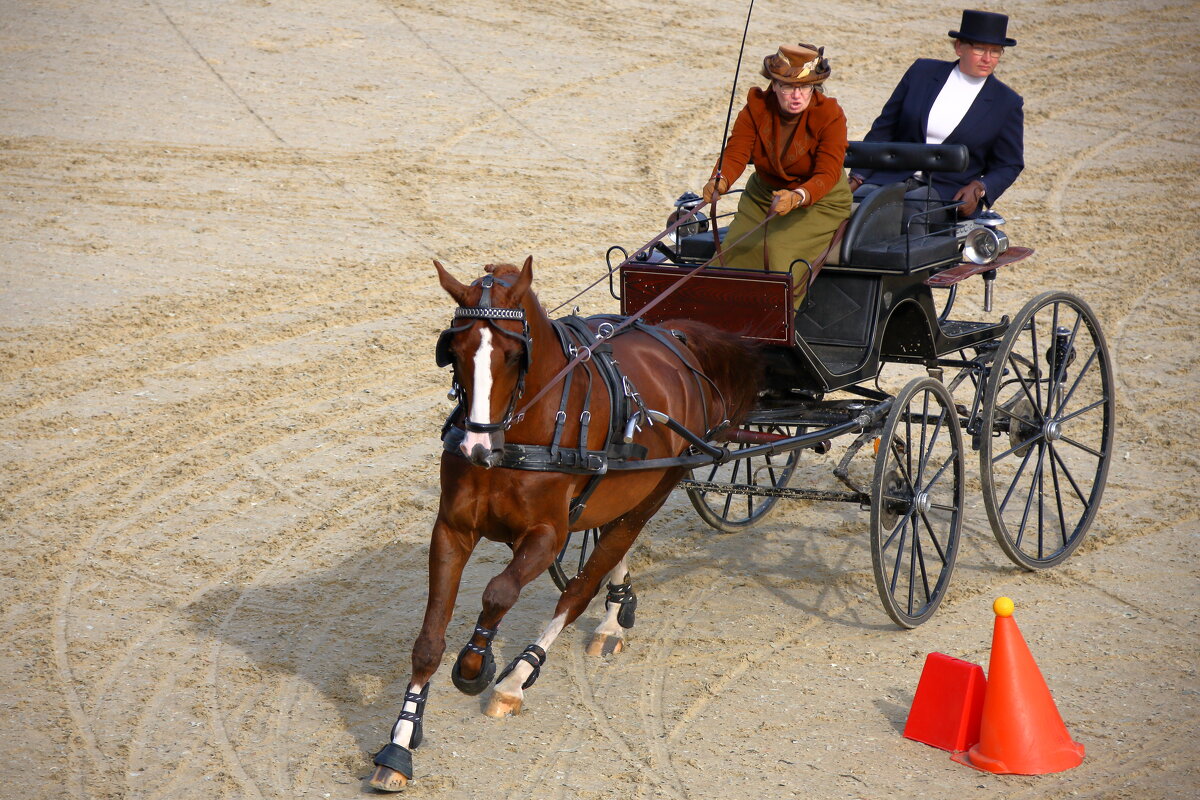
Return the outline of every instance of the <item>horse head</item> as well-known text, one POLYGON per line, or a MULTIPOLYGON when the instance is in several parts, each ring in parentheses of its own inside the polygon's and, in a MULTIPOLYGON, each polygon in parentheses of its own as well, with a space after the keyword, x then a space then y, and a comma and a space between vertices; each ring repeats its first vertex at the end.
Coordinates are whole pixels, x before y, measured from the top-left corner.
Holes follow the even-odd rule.
POLYGON ((529 328, 524 305, 532 279, 532 259, 530 255, 521 269, 505 264, 485 266, 485 275, 468 285, 452 277, 438 261, 433 261, 441 285, 458 304, 452 325, 440 335, 436 352, 438 366, 452 366, 454 371, 454 392, 464 412, 462 423, 466 433, 459 446, 462 453, 478 466, 490 468, 499 464, 504 442, 504 431, 512 424, 516 404, 523 392, 530 361, 529 328))

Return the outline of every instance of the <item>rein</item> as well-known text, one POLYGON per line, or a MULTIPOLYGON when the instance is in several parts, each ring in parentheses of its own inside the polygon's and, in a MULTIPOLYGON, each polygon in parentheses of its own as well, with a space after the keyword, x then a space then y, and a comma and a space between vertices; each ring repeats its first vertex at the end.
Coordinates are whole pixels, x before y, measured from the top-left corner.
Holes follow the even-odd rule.
MULTIPOLYGON (((710 258, 686 273, 649 303, 644 306, 635 314, 625 317, 622 322, 598 334, 596 343, 579 349, 579 352, 528 401, 520 409, 512 418, 513 422, 520 421, 527 412, 554 386, 579 364, 591 359, 593 349, 633 324, 676 291, 685 283, 705 268, 711 266, 714 259, 710 258)), ((686 215, 681 217, 664 231, 654 238, 644 247, 634 252, 641 252, 659 241, 668 233, 691 218, 701 208, 698 206, 686 215)), ((732 246, 752 235, 768 223, 770 219, 777 215, 774 211, 770 211, 763 221, 730 244, 732 246)), ((628 258, 610 271, 609 275, 631 262, 628 258)))

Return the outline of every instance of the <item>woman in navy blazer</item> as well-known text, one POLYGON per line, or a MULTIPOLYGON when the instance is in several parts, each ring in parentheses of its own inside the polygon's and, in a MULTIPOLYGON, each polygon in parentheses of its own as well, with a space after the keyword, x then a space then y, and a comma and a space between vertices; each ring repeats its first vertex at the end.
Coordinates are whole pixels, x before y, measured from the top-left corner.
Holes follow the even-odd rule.
MULTIPOLYGON (((976 216, 984 205, 991 205, 1014 181, 1023 169, 1023 99, 992 74, 1005 47, 1015 46, 1016 41, 1006 37, 1007 16, 990 12, 964 11, 959 31, 949 31, 959 60, 952 62, 922 58, 911 64, 863 140, 870 141, 917 142, 938 141, 966 145, 969 155, 967 169, 961 172, 933 172, 925 179, 940 198, 946 201, 962 201, 960 216, 976 216), (932 128, 930 115, 940 94, 953 91, 955 79, 964 87, 958 91, 977 92, 965 111, 950 112, 951 121, 961 113, 961 120, 941 138, 932 128)), ((852 189, 864 184, 883 184, 914 179, 914 173, 879 170, 864 170, 850 175, 852 189)), ((943 124, 947 120, 945 102, 940 106, 943 124)), ((947 101, 962 96, 950 94, 947 101)))

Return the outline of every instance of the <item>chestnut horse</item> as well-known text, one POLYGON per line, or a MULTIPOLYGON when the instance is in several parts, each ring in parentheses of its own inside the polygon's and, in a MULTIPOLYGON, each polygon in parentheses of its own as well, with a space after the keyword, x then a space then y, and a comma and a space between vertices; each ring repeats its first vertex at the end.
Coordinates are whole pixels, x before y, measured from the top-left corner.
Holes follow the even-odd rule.
POLYGON ((754 350, 739 339, 699 323, 680 321, 663 324, 672 330, 633 327, 603 342, 597 337, 564 349, 563 326, 552 322, 531 289, 532 256, 519 271, 513 265, 488 265, 485 276, 466 286, 434 261, 440 284, 458 305, 452 327, 439 340, 438 363, 452 365, 459 408, 451 418, 441 463, 441 500, 430 543, 428 600, 422 627, 413 647, 411 678, 388 744, 375 756, 371 787, 398 792, 412 778, 412 750, 419 746, 430 680, 442 661, 447 630, 465 563, 482 537, 509 545, 514 553, 511 562, 487 584, 475 630, 450 673, 456 688, 477 695, 491 683, 495 670, 490 640, 524 587, 547 569, 564 546, 569 532, 600 528, 599 540, 580 572, 569 581, 543 634, 502 672, 485 712, 495 718, 518 712, 557 635, 586 609, 606 576, 610 579, 606 613, 587 650, 591 654, 620 652, 624 628, 632 626, 635 601, 624 558, 638 534, 689 468, 675 464, 689 444, 647 413, 659 411, 701 437, 715 437, 723 427, 737 424, 754 403, 761 372, 754 350), (583 348, 608 349, 619 366, 618 386, 605 391, 599 356, 580 360, 569 357, 583 348), (615 393, 623 395, 634 416, 611 427, 615 393), (626 469, 596 470, 597 458, 615 453, 626 469), (542 460, 541 468, 510 462, 513 451, 542 460), (666 459, 645 469, 628 469, 630 459, 666 459))

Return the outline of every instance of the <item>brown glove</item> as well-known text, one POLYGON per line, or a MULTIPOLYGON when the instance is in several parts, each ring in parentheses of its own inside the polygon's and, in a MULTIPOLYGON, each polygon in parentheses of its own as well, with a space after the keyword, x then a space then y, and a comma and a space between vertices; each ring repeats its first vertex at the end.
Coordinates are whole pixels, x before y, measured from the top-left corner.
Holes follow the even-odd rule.
POLYGON ((851 192, 856 191, 864 182, 862 177, 856 174, 851 174, 848 178, 848 182, 851 192))
POLYGON ((786 189, 774 191, 771 207, 774 212, 780 216, 785 215, 803 204, 807 199, 807 192, 803 189, 791 190, 786 189))
POLYGON ((725 193, 728 188, 728 182, 724 177, 718 178, 714 177, 707 182, 701 192, 704 201, 707 205, 712 202, 714 194, 719 196, 725 193))
POLYGON ((962 187, 955 195, 953 201, 962 201, 963 205, 959 208, 960 216, 970 217, 975 213, 986 192, 986 187, 981 181, 975 180, 962 187))

